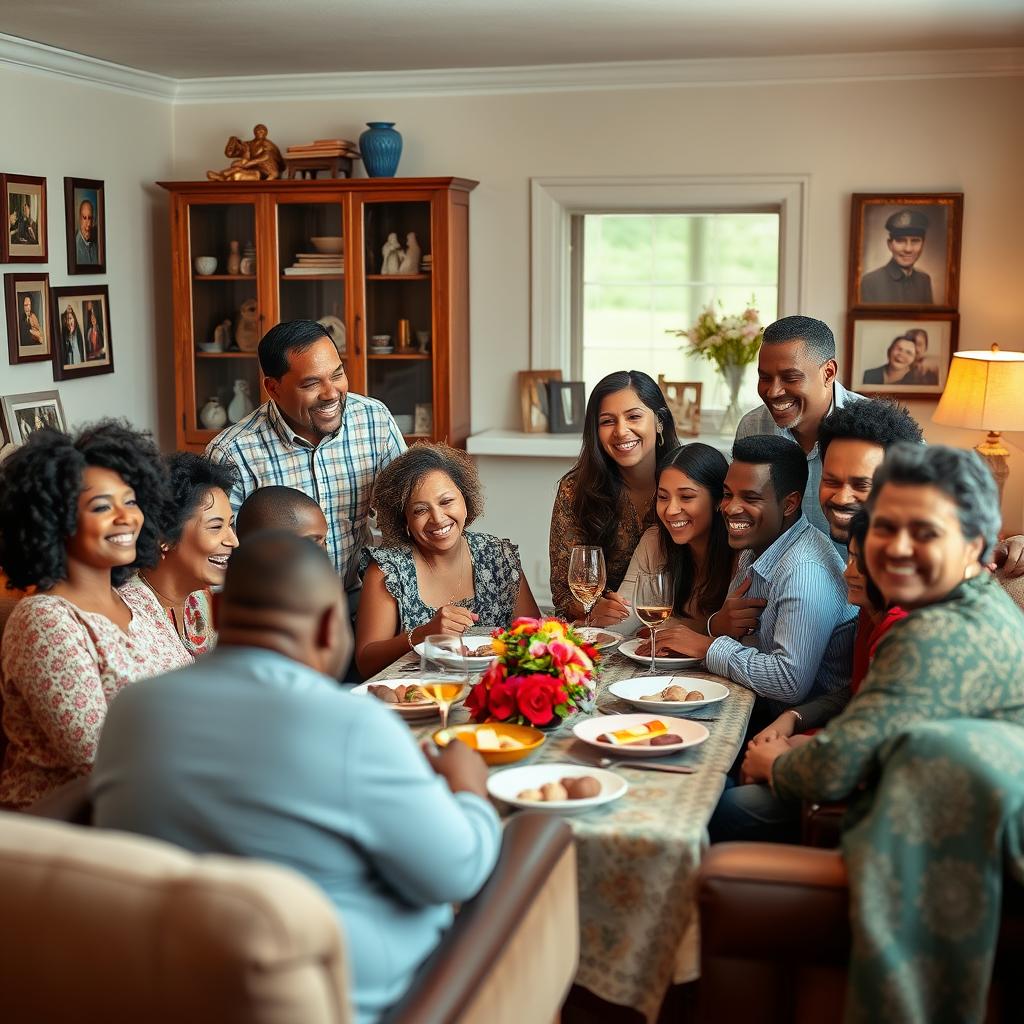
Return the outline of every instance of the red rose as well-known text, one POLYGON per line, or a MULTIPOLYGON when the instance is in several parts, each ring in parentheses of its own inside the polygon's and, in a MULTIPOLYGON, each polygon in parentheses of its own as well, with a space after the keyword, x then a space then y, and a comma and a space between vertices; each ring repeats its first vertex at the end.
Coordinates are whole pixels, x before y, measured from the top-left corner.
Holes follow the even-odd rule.
POLYGON ((481 721, 486 717, 487 712, 488 696, 487 689, 484 683, 480 682, 473 686, 466 698, 464 704, 474 720, 481 721))
POLYGON ((516 713, 516 686, 513 680, 496 682, 489 690, 489 710, 492 717, 500 721, 505 721, 516 713))
POLYGON ((517 692, 517 701, 520 713, 533 725, 545 725, 551 722, 555 716, 554 707, 565 700, 566 695, 559 681, 549 676, 535 674, 522 679, 517 692))

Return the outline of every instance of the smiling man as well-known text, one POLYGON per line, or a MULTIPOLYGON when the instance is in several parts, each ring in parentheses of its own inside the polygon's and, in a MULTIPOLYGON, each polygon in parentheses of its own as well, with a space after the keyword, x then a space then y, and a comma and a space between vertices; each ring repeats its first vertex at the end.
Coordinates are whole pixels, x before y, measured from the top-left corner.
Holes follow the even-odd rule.
POLYGON ((292 487, 305 493, 321 506, 328 523, 326 547, 349 592, 358 590, 358 555, 368 538, 367 522, 371 492, 377 473, 406 448, 402 434, 387 408, 379 401, 350 393, 343 363, 335 346, 318 322, 301 320, 277 324, 260 340, 258 354, 269 400, 237 423, 221 432, 209 445, 206 452, 214 462, 230 461, 238 470, 239 480, 229 496, 236 515, 243 501, 258 488, 269 485, 292 487))
MULTIPOLYGON (((807 482, 807 464, 801 449, 791 440, 774 436, 758 436, 737 441, 725 481, 721 512, 725 518, 731 548, 741 551, 731 589, 744 593, 744 601, 765 604, 759 625, 750 625, 739 640, 730 635, 704 636, 682 625, 659 631, 658 651, 702 658, 709 669, 749 688, 767 701, 757 717, 766 718, 809 697, 843 689, 849 682, 856 608, 848 604, 841 560, 832 543, 801 514, 801 501, 807 482)), ((710 633, 725 632, 717 614, 709 622, 710 633)))
POLYGON ((905 208, 894 213, 886 220, 885 227, 888 233, 887 246, 892 257, 886 265, 863 275, 860 284, 860 299, 862 303, 908 305, 933 305, 932 285, 929 275, 914 268, 923 250, 929 221, 926 214, 921 210, 905 208))
POLYGON ((831 329, 822 321, 803 316, 789 316, 766 327, 758 361, 758 393, 765 406, 747 413, 738 424, 736 440, 757 435, 778 435, 796 442, 806 455, 808 484, 802 496, 803 514, 810 523, 826 534, 830 530, 818 501, 818 485, 822 476, 817 433, 822 421, 833 408, 841 408, 863 397, 845 389, 838 381, 835 342, 831 329))

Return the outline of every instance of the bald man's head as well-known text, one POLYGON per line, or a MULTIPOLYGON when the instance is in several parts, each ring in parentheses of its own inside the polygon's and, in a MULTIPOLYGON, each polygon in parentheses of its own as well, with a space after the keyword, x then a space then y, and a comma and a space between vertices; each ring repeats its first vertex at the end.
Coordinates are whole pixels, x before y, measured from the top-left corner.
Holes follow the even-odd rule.
POLYGON ((218 622, 220 644, 267 647, 336 678, 351 656, 352 640, 344 588, 327 554, 313 542, 284 530, 263 531, 246 538, 229 561, 224 587, 220 596, 218 622))
POLYGON ((326 548, 327 522, 321 507, 313 498, 298 489, 279 485, 271 485, 257 488, 245 500, 239 509, 236 521, 236 532, 240 541, 260 531, 274 529, 286 530, 307 538, 326 548))

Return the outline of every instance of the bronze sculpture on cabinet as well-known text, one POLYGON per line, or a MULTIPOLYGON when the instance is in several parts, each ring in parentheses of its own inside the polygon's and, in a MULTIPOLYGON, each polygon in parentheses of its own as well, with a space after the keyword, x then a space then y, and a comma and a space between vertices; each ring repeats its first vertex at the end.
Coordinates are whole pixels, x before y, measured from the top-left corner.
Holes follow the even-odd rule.
POLYGON ((231 165, 220 171, 207 171, 207 178, 216 181, 241 181, 270 180, 279 178, 284 170, 284 161, 279 149, 267 136, 268 130, 264 124, 257 124, 254 128, 254 138, 248 141, 244 141, 235 136, 230 137, 225 147, 225 155, 232 159, 231 165))

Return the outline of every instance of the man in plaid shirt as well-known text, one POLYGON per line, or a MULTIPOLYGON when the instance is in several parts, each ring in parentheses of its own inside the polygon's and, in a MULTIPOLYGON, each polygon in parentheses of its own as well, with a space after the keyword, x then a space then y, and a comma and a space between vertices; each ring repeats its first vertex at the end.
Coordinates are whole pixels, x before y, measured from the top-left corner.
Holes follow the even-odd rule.
POLYGON ((386 406, 375 399, 349 393, 344 366, 337 349, 320 324, 305 319, 277 324, 260 340, 258 355, 270 400, 215 437, 205 452, 215 462, 230 462, 238 469, 238 480, 229 497, 235 514, 247 496, 261 486, 282 485, 301 490, 319 503, 328 522, 327 549, 349 592, 358 589, 359 552, 369 542, 368 516, 371 494, 377 473, 406 448, 403 436, 386 406))

